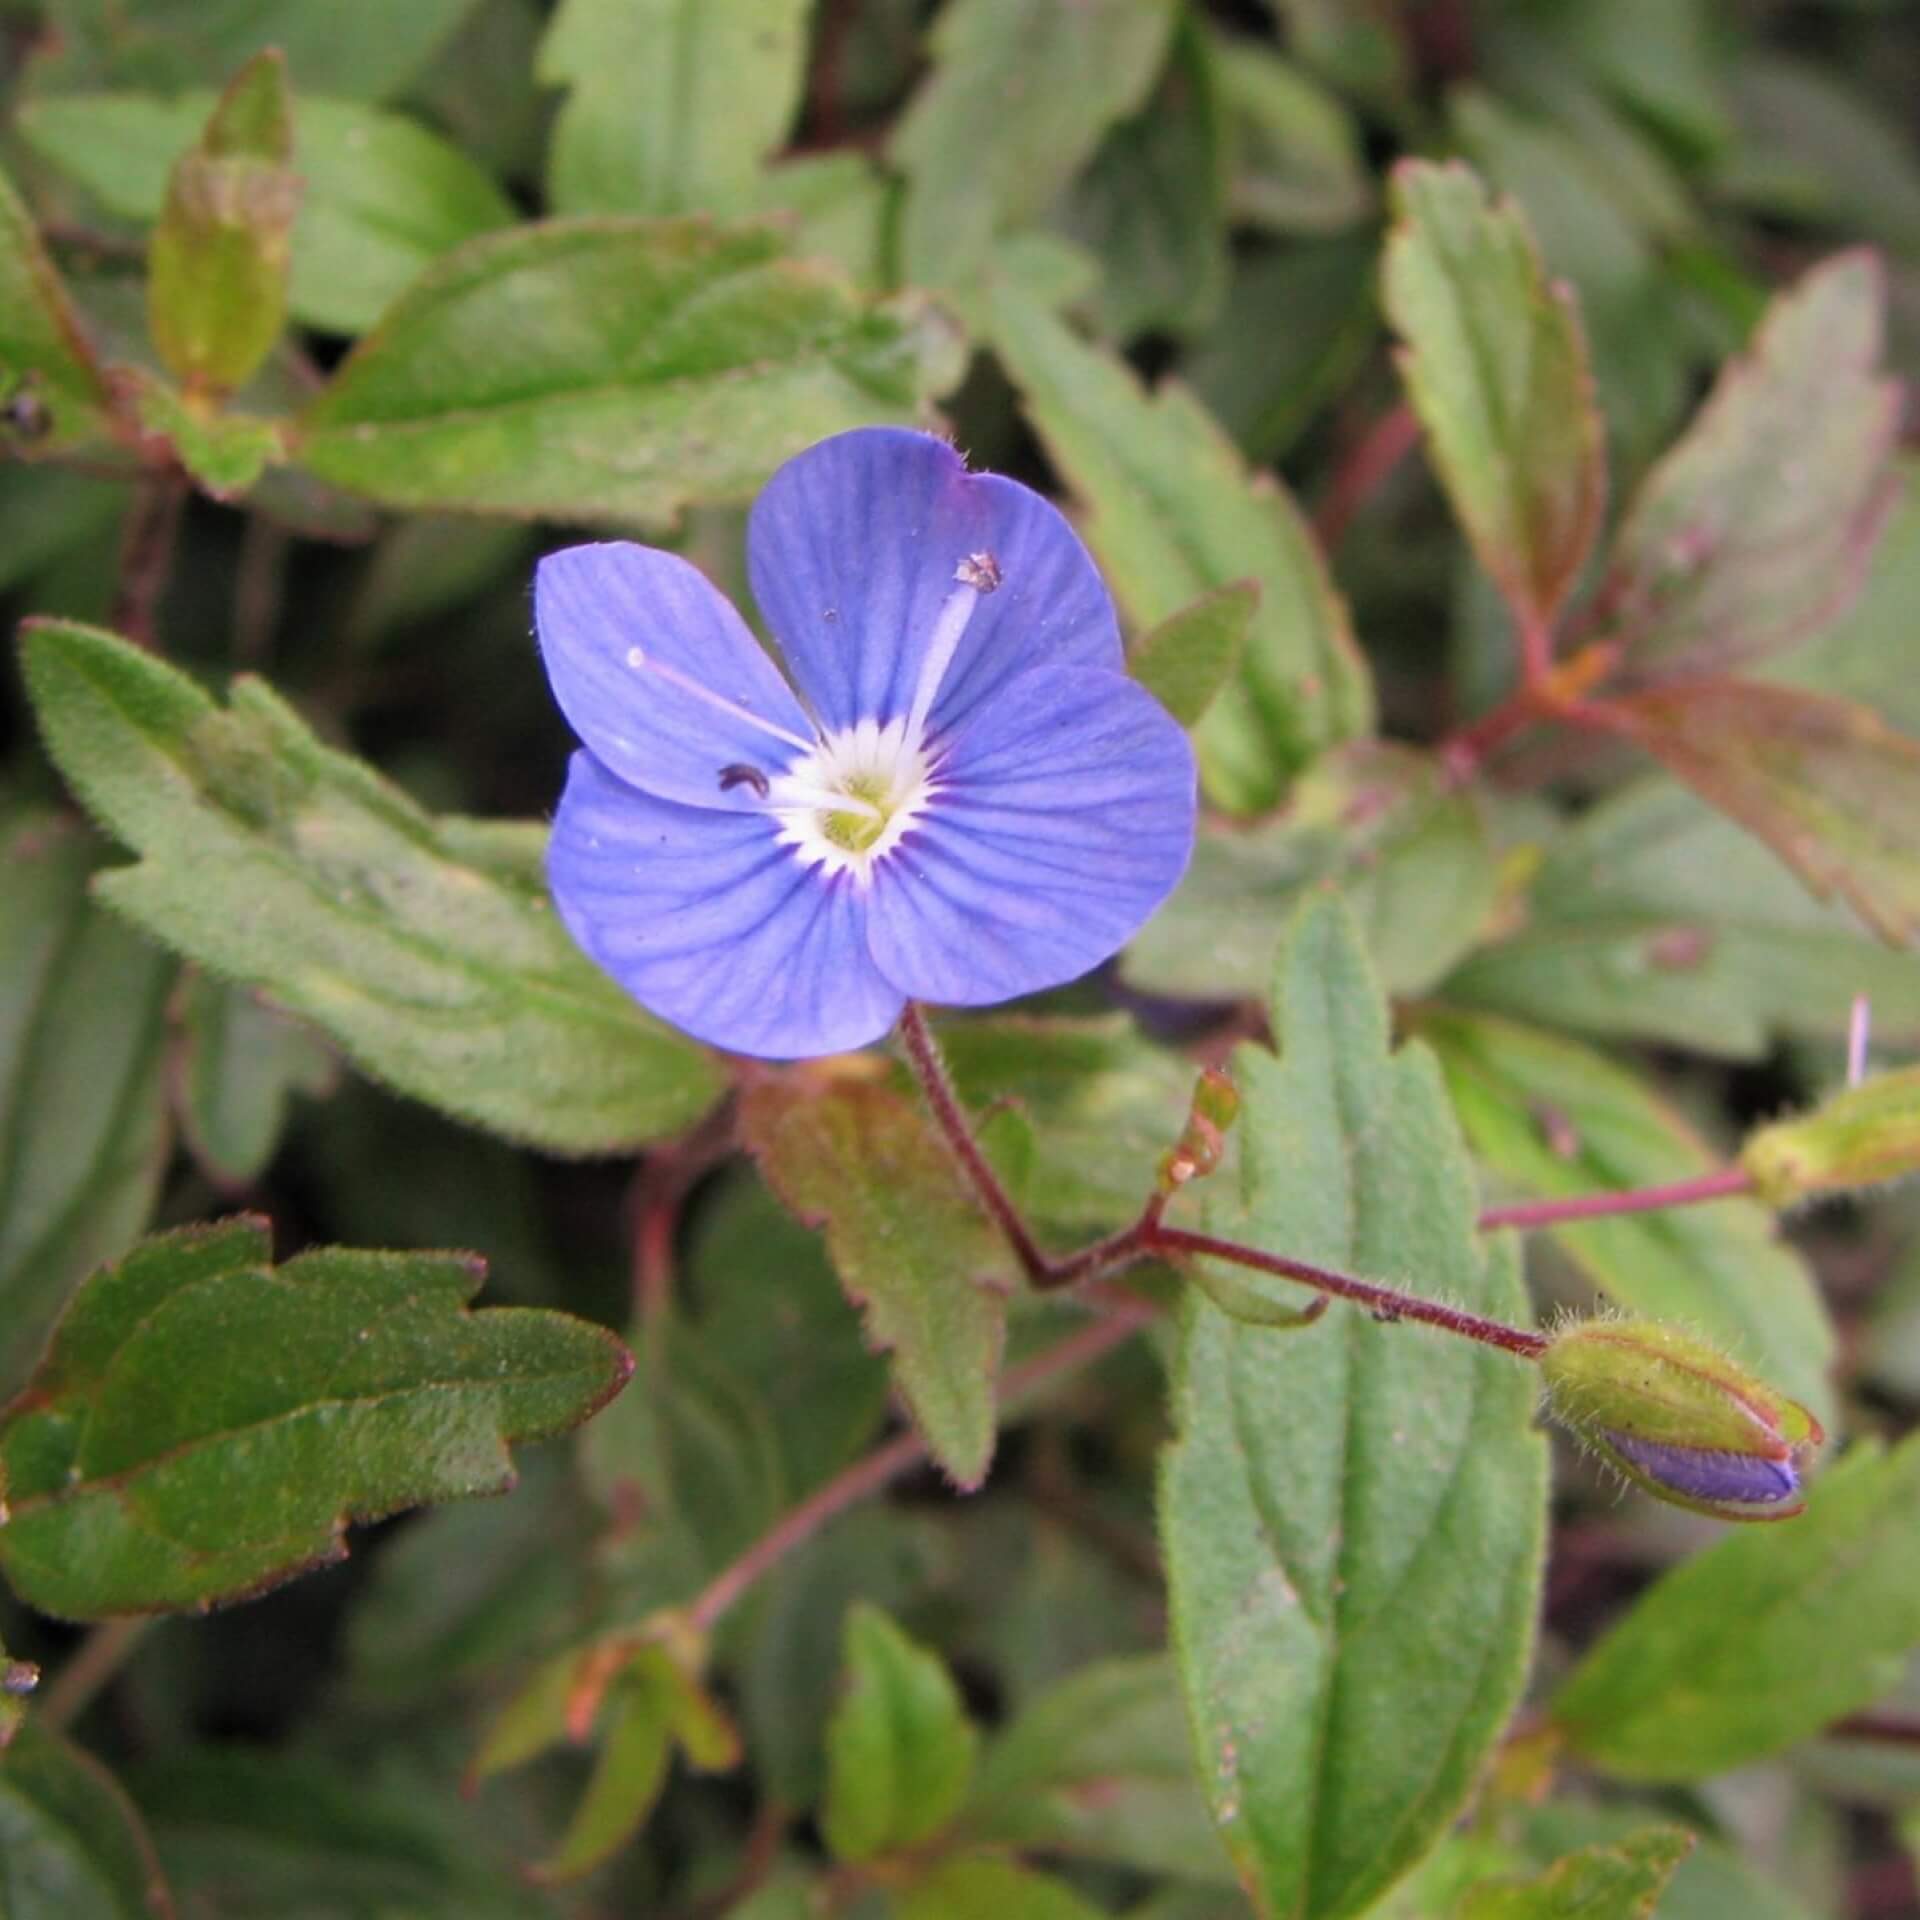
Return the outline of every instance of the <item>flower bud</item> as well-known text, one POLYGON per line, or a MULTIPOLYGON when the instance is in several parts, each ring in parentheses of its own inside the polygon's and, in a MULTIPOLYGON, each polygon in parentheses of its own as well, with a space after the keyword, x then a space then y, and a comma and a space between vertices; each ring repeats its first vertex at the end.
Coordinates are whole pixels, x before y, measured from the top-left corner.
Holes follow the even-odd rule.
POLYGON ((1805 1408, 1757 1380, 1706 1342, 1655 1322, 1599 1320, 1572 1324, 1554 1336, 1540 1362, 1551 1413, 1623 1475, 1660 1499, 1728 1520, 1787 1518, 1803 1509, 1797 1455, 1824 1439, 1817 1420, 1805 1408))
POLYGON ((1846 1191, 1880 1183, 1920 1169, 1920 1068, 1882 1074, 1839 1093, 1812 1113, 1763 1128, 1749 1138, 1740 1159, 1761 1199, 1778 1208, 1823 1193, 1846 1191))
POLYGON ((1240 1097, 1231 1079, 1221 1070, 1209 1068, 1202 1072, 1193 1092, 1188 1118, 1179 1141, 1162 1157, 1158 1172, 1158 1192, 1165 1199, 1194 1179, 1215 1172, 1224 1154, 1226 1133, 1239 1115, 1240 1097))

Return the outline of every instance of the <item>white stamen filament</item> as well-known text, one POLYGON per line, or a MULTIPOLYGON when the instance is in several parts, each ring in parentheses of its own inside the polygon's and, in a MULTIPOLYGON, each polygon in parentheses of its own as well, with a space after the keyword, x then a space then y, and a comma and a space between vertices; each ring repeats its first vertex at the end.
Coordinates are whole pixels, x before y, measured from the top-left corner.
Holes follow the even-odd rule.
POLYGON ((925 722, 976 607, 983 596, 983 589, 968 580, 954 589, 942 604, 922 663, 905 730, 905 739, 917 746, 924 738, 925 722))
POLYGON ((818 743, 814 740, 804 739, 714 692, 675 668, 648 655, 637 645, 627 650, 626 661, 631 668, 655 674, 682 691, 736 720, 803 752, 811 752, 818 743))
POLYGON ((815 808, 836 813, 845 813, 877 820, 883 817, 879 808, 854 795, 807 784, 785 775, 775 781, 770 797, 763 804, 775 811, 791 808, 815 808))

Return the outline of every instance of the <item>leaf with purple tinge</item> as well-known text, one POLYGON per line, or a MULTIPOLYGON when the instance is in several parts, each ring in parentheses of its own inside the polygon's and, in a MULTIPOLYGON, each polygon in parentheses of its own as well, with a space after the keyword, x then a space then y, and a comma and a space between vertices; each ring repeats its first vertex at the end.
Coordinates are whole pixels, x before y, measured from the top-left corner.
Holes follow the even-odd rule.
POLYGON ((861 1307, 871 1343, 890 1352, 897 1385, 939 1465, 957 1485, 971 1489, 985 1477, 996 1435, 994 1388, 1004 1338, 1005 1294, 1013 1282, 1012 1256, 963 1186, 949 1153, 915 1102, 873 1081, 843 1080, 822 1090, 799 1081, 765 1082, 749 1091, 742 1109, 742 1129, 770 1185, 800 1218, 825 1226, 829 1253, 848 1293, 861 1307))
POLYGON ((1920 930, 1920 744, 1886 726, 1872 710, 1851 702, 1756 682, 1706 677, 1645 689, 1594 710, 1713 804, 1767 843, 1819 898, 1837 892, 1892 945, 1907 945, 1920 930))
POLYGON ((1855 599, 1899 491, 1893 461, 1902 411, 1902 386, 1879 370, 1885 332, 1885 279, 1875 255, 1857 250, 1823 264, 1772 303, 1747 353, 1729 364, 1689 430, 1642 485, 1619 532, 1600 599, 1601 632, 1621 649, 1626 669, 1638 678, 1719 668, 1785 650, 1835 620, 1855 599))
POLYGON ((1605 447, 1582 331, 1568 291, 1548 280, 1525 218, 1508 202, 1490 202, 1485 187, 1466 166, 1407 161, 1392 176, 1393 225, 1384 261, 1384 297, 1389 317, 1404 342, 1398 361, 1438 474, 1483 566, 1501 590, 1522 630, 1545 636, 1579 577, 1600 527, 1606 492, 1605 447))

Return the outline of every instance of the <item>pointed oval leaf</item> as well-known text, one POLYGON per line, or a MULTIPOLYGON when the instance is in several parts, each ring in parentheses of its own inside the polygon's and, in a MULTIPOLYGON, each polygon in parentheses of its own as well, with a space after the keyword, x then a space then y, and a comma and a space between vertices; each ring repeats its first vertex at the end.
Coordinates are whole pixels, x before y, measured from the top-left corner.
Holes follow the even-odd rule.
MULTIPOLYGON (((1484 1347, 1374 1320, 1338 1302, 1312 1330, 1284 1334, 1230 1319, 1190 1289, 1173 1401, 1178 1434, 1162 1462, 1161 1517, 1175 1644, 1205 1790, 1240 1873, 1261 1910, 1323 1920, 1361 1913, 1445 1835, 1517 1701, 1530 1649, 1545 1515, 1545 1445, 1531 1427, 1535 1381, 1524 1364, 1484 1347)), ((1214 1197, 1209 1223, 1254 1244, 1366 1274, 1513 1321, 1527 1312, 1511 1247, 1483 1247, 1475 1230, 1475 1183, 1432 1058, 1416 1042, 1390 1054, 1386 1010, 1350 917, 1324 898, 1304 907, 1282 956, 1273 1014, 1282 1057, 1247 1047, 1237 1055, 1241 1196, 1214 1197)))
POLYGON ((953 1680, 938 1657, 914 1643, 879 1609, 862 1601, 849 1612, 845 1630, 846 1690, 825 1731, 828 1777, 821 1822, 829 1846, 841 1860, 861 1861, 915 1846, 942 1832, 963 1804, 972 1775, 977 1738, 953 1680))
POLYGON ((1609 1773, 1636 1780, 1691 1781, 1770 1757, 1895 1686, 1920 1638, 1920 1538, 1911 1521, 1920 1503, 1920 1435, 1887 1455, 1860 1444, 1814 1487, 1803 1515, 1784 1527, 1737 1529, 1663 1578, 1589 1651, 1551 1701, 1552 1717, 1578 1755, 1609 1773))
POLYGON ((1600 527, 1605 501, 1605 446, 1582 336, 1569 293, 1548 281, 1527 223, 1512 205, 1491 203, 1481 182, 1463 165, 1406 161, 1393 170, 1394 225, 1384 260, 1384 292, 1388 313, 1403 340, 1400 365, 1442 481, 1482 564, 1503 593, 1523 631, 1546 636, 1580 574, 1600 527))
POLYGON ((746 500, 784 459, 816 441, 857 425, 913 419, 922 400, 956 380, 961 370, 951 325, 920 305, 869 306, 825 263, 786 258, 782 237, 767 225, 605 218, 540 222, 471 241, 435 263, 361 342, 302 420, 302 460, 322 480, 385 505, 663 524, 687 505, 746 500))
POLYGON ((108 397, 101 371, 67 288, 47 253, 31 215, 5 174, 0 172, 0 401, 24 400, 39 410, 31 432, 7 431, 8 450, 28 456, 57 452, 101 438, 107 427, 108 397))
POLYGON ((245 983, 330 1033, 365 1071, 463 1118, 560 1152, 606 1151, 688 1125, 718 1097, 720 1077, 705 1051, 652 1021, 578 952, 545 905, 539 828, 434 819, 362 763, 322 746, 294 713, 257 681, 240 680, 224 710, 182 674, 127 643, 94 629, 48 622, 33 629, 26 644, 28 682, 51 753, 101 821, 144 858, 102 877, 99 894, 143 928, 221 976, 245 983))
POLYGON ((264 1222, 244 1220, 157 1236, 90 1278, 62 1318, 40 1367, 0 1417, 0 1465, 7 1491, 0 1564, 20 1596, 45 1612, 76 1619, 200 1607, 245 1596, 343 1554, 347 1520, 513 1486, 509 1442, 557 1433, 589 1417, 624 1385, 632 1359, 607 1331, 553 1312, 528 1309, 467 1310, 484 1268, 473 1256, 318 1250, 273 1269, 264 1222))
POLYGON ((1771 305, 1747 353, 1731 362, 1685 436, 1648 476, 1621 525, 1600 597, 1601 627, 1635 675, 1716 669, 1790 648, 1836 618, 1857 596, 1898 493, 1893 461, 1903 407, 1900 383, 1881 372, 1886 299, 1883 272, 1873 255, 1857 251, 1818 267, 1771 305))

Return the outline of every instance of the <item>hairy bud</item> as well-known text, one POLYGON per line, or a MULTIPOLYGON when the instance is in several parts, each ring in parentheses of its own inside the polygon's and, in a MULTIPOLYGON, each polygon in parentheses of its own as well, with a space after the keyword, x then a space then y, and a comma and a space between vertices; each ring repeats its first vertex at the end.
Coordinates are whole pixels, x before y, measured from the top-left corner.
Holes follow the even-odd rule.
POLYGON ((1840 1092, 1810 1114, 1762 1128, 1749 1138, 1740 1159, 1762 1200, 1778 1208, 1821 1194, 1854 1190, 1903 1176, 1920 1168, 1920 1068, 1883 1074, 1840 1092))
POLYGON ((1728 1520, 1780 1519, 1802 1510, 1798 1456, 1825 1436, 1809 1411, 1758 1380, 1707 1343, 1656 1322, 1604 1319, 1570 1325, 1554 1336, 1540 1362, 1551 1414, 1629 1479, 1660 1499, 1728 1520))

